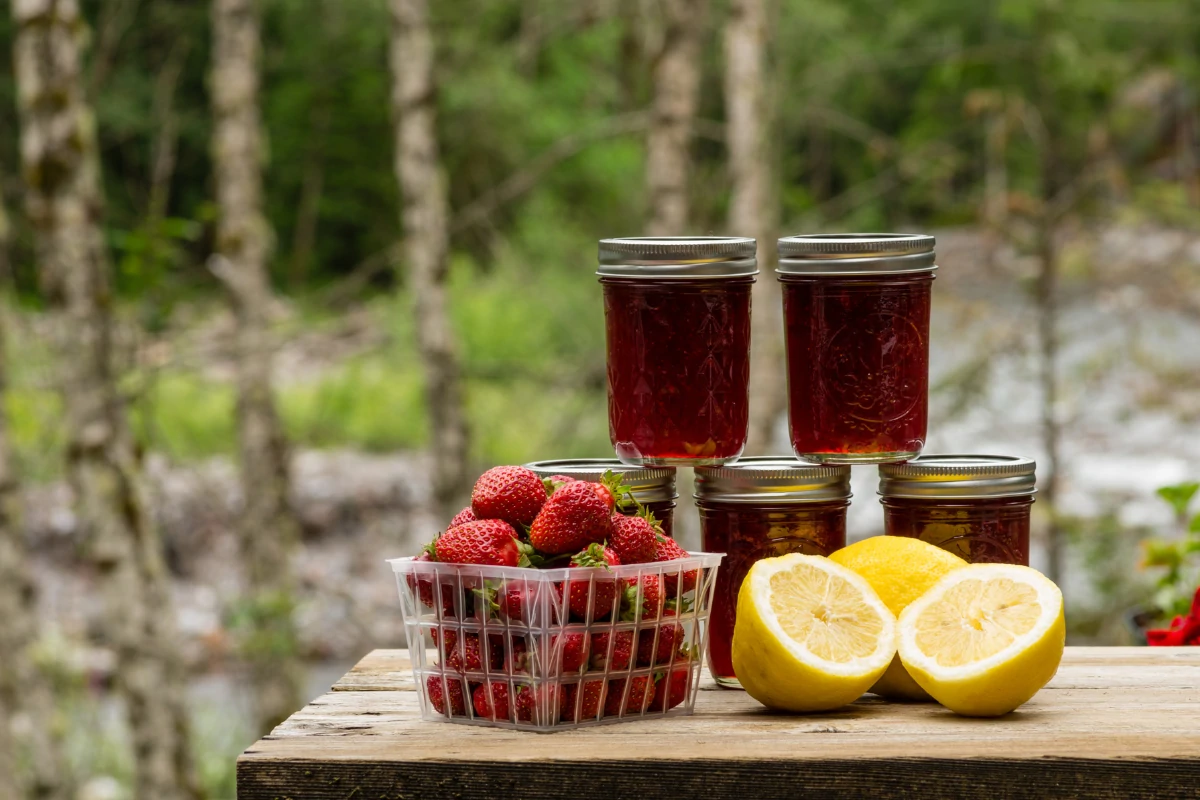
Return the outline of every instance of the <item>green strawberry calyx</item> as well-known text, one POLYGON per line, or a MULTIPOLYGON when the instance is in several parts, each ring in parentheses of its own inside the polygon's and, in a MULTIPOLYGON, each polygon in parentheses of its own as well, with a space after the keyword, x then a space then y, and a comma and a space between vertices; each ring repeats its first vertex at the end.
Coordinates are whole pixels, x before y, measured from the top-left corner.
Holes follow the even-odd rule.
POLYGON ((535 568, 543 567, 545 563, 545 559, 541 554, 537 553, 533 545, 525 541, 517 541, 519 554, 518 567, 535 568))
POLYGON ((631 487, 624 483, 624 474, 606 470, 599 482, 612 494, 616 507, 623 510, 631 508, 641 509, 642 505, 633 497, 631 487))
POLYGON ((438 536, 436 537, 421 548, 421 551, 428 554, 433 561, 439 561, 436 546, 438 536))
POLYGON ((598 543, 593 543, 583 550, 576 554, 571 559, 571 564, 580 567, 601 567, 608 571, 610 567, 606 556, 604 544, 598 543))

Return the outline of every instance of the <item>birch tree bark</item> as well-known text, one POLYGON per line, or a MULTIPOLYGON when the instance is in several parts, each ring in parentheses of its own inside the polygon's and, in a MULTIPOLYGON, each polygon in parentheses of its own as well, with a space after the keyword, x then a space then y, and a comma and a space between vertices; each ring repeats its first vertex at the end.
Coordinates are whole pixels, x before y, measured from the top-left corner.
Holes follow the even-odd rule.
POLYGON ((173 611, 161 542, 152 519, 135 450, 112 367, 112 302, 100 222, 102 205, 94 118, 83 94, 81 44, 85 30, 76 0, 13 0, 15 28, 14 59, 21 133, 20 146, 28 218, 34 232, 36 256, 48 301, 57 321, 57 341, 68 442, 66 470, 89 556, 102 585, 105 607, 103 637, 117 655, 116 685, 126 705, 135 757, 135 797, 174 800, 197 796, 190 751, 182 665, 178 662, 173 611))
POLYGON ((663 0, 664 28, 661 47, 654 61, 652 73, 653 93, 650 125, 647 138, 646 188, 649 205, 648 236, 683 235, 688 227, 690 154, 694 120, 697 111, 700 76, 700 51, 707 0, 663 0))
POLYGON ((781 289, 773 271, 779 222, 774 151, 772 145, 768 58, 770 49, 769 0, 732 0, 724 37, 727 143, 731 184, 731 199, 728 222, 730 234, 756 237, 761 272, 754 288, 748 453, 770 453, 776 423, 786 408, 786 386, 783 371, 783 334, 781 289))
POLYGON ((430 417, 434 497, 444 518, 450 518, 467 489, 468 430, 464 412, 461 370, 456 342, 447 312, 448 226, 448 204, 436 133, 436 90, 434 78, 434 44, 430 30, 427 0, 391 0, 392 30, 390 56, 393 83, 392 109, 395 120, 395 170, 401 191, 405 258, 413 298, 418 346, 426 382, 426 399, 430 417))
MULTIPOLYGON (((46 675, 37 667, 31 651, 36 641, 37 611, 36 595, 28 563, 27 547, 19 523, 19 486, 10 461, 7 415, 0 413, 0 653, 4 654, 4 668, 0 670, 0 797, 39 800, 65 800, 71 795, 52 688, 46 675), (24 740, 18 743, 13 731, 14 716, 23 717, 24 740)), ((7 292, 0 292, 0 409, 7 392, 6 338, 8 333, 7 292)), ((0 281, 8 282, 8 224, 3 201, 0 197, 0 281)))
POLYGON ((214 0, 212 7, 213 39, 211 94, 215 124, 212 144, 218 212, 216 253, 210 266, 228 289, 236 321, 235 340, 238 397, 237 414, 243 496, 239 541, 247 577, 248 628, 244 654, 250 660, 259 733, 268 733, 301 705, 302 680, 296 656, 291 561, 298 526, 289 506, 288 450, 272 394, 269 314, 272 296, 267 270, 272 238, 262 211, 263 135, 259 109, 260 20, 257 0, 214 0))

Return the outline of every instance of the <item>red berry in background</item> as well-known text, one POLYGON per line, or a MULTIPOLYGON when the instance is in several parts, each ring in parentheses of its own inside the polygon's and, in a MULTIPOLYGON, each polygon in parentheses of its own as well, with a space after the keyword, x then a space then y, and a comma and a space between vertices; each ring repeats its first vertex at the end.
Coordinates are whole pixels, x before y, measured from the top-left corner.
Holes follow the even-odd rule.
POLYGON ((507 720, 511 718, 508 683, 504 682, 483 683, 473 692, 473 704, 476 714, 484 719, 499 720, 507 720))
POLYGON ((470 506, 468 506, 459 511, 452 519, 447 528, 451 528, 463 524, 470 522, 478 521, 478 518, 470 506))
POLYGON ((635 676, 631 678, 613 680, 609 682, 607 696, 604 707, 604 716, 635 715, 647 709, 653 701, 656 691, 655 685, 651 680, 650 676, 635 676), (628 684, 628 697, 625 696, 627 682, 628 684))
MULTIPOLYGON (((665 623, 640 631, 638 635, 637 662, 638 667, 644 667, 669 663, 673 658, 678 658, 679 650, 684 641, 684 628, 677 623, 665 623)), ((675 612, 670 609, 664 609, 663 617, 674 616, 675 612)))
POLYGON ((611 531, 610 509, 596 492, 593 484, 581 481, 573 481, 558 488, 550 497, 532 522, 529 533, 529 541, 538 551, 550 555, 559 555, 578 552, 591 544, 602 542, 608 537, 611 531))
POLYGON ((654 574, 643 575, 635 582, 625 588, 622 606, 622 619, 629 621, 656 619, 662 614, 665 602, 664 582, 661 576, 654 574))
POLYGON ((665 711, 680 705, 686 698, 690 685, 692 672, 689 666, 674 667, 668 676, 660 676, 656 683, 656 691, 653 699, 647 707, 647 711, 665 711))
MULTIPOLYGON (((681 573, 675 572, 664 572, 663 576, 667 595, 671 597, 676 597, 681 589, 684 594, 695 589, 699 578, 699 570, 686 570, 681 573)), ((656 557, 652 560, 658 562, 684 559, 689 557, 689 553, 672 538, 663 536, 656 540, 656 557)))
POLYGON ((597 718, 605 702, 607 684, 603 679, 583 680, 576 684, 566 684, 561 687, 561 694, 560 717, 563 721, 574 722, 597 718), (582 690, 581 700, 579 694, 582 690))
MULTIPOLYGON (((565 581, 569 592, 568 603, 570 614, 581 621, 588 621, 589 595, 595 594, 591 600, 591 621, 605 619, 612 614, 625 582, 611 575, 593 575, 565 581)), ((574 556, 571 561, 570 568, 605 568, 622 564, 618 555, 609 548, 599 544, 592 544, 574 556)), ((564 591, 561 585, 555 584, 555 590, 560 602, 564 591)))
POLYGON ((602 671, 606 669, 613 671, 619 671, 628 669, 633 659, 633 651, 634 639, 633 631, 621 630, 621 631, 597 633, 593 634, 590 645, 590 665, 593 670, 602 671))
POLYGON ((528 468, 517 466, 498 466, 485 471, 476 482, 471 496, 471 508, 478 519, 500 519, 516 527, 529 526, 547 501, 547 492, 540 478, 528 468))
POLYGON ((488 519, 468 523, 451 528, 442 534, 436 541, 436 560, 447 563, 458 563, 516 567, 520 564, 521 552, 514 529, 506 522, 494 519, 488 519))
POLYGON ((429 700, 434 709, 440 714, 444 716, 447 710, 446 698, 448 694, 450 714, 454 716, 466 716, 466 702, 461 679, 431 675, 427 679, 426 689, 429 700))
POLYGON ((619 556, 623 564, 647 563, 657 560, 656 539, 662 535, 661 529, 652 524, 650 520, 642 516, 625 516, 614 512, 611 517, 612 530, 607 543, 619 556))

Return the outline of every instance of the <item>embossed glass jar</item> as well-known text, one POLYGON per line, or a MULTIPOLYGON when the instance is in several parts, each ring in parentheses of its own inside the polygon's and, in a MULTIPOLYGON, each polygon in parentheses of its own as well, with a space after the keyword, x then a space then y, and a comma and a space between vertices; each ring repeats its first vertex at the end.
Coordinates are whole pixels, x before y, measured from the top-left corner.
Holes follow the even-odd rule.
POLYGON ((1029 565, 1030 512, 1036 490, 1035 461, 1026 458, 984 455, 925 455, 905 464, 881 465, 879 491, 884 509, 886 534, 922 539, 957 555, 972 563, 1006 563, 1029 565))
POLYGON ((622 474, 625 485, 629 486, 634 499, 649 509, 660 523, 664 533, 669 536, 673 536, 673 516, 678 495, 676 488, 676 470, 672 467, 629 467, 614 459, 568 459, 531 462, 525 465, 542 479, 560 475, 586 481, 599 481, 607 470, 622 474))
POLYGON ((845 545, 845 518, 851 495, 849 466, 817 466, 782 457, 744 457, 735 465, 696 468, 695 497, 700 514, 703 546, 706 551, 726 553, 717 581, 710 620, 709 665, 715 680, 722 686, 738 687, 730 657, 738 594, 746 574, 758 559, 793 553, 826 556, 845 545))
POLYGON ((751 291, 757 270, 754 239, 723 237, 610 238, 599 242, 599 274, 604 293, 610 437, 618 459, 629 465, 713 465, 736 459, 742 452, 747 437, 751 291))
POLYGON ((926 439, 930 304, 935 269, 934 237, 914 234, 836 234, 780 238, 778 275, 782 285, 786 338, 790 433, 793 449, 800 458, 819 463, 855 464, 899 462, 919 454, 926 439))

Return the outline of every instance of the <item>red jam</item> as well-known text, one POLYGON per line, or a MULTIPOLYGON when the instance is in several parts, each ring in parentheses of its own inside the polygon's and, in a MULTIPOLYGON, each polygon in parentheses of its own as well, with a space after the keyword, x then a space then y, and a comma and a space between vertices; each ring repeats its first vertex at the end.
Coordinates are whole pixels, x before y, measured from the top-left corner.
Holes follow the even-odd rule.
POLYGON ((932 272, 855 277, 781 275, 787 348, 790 435, 794 450, 800 458, 830 463, 863 463, 906 460, 920 452, 926 438, 930 307, 932 272))
POLYGON ((709 665, 716 682, 728 686, 737 686, 731 656, 732 638, 735 625, 738 593, 749 570, 759 559, 793 553, 826 556, 845 545, 845 520, 848 501, 774 504, 727 503, 697 500, 701 516, 703 549, 708 552, 725 552, 726 556, 718 570, 709 623, 709 665))
POLYGON ((886 534, 921 539, 957 555, 971 563, 1004 563, 1029 565, 1030 508, 1035 499, 1031 496, 963 499, 885 497, 881 501, 884 507, 886 534))
POLYGON ((629 464, 718 464, 741 455, 747 437, 752 275, 712 280, 657 280, 602 277, 606 318, 610 436, 619 460, 629 464))

